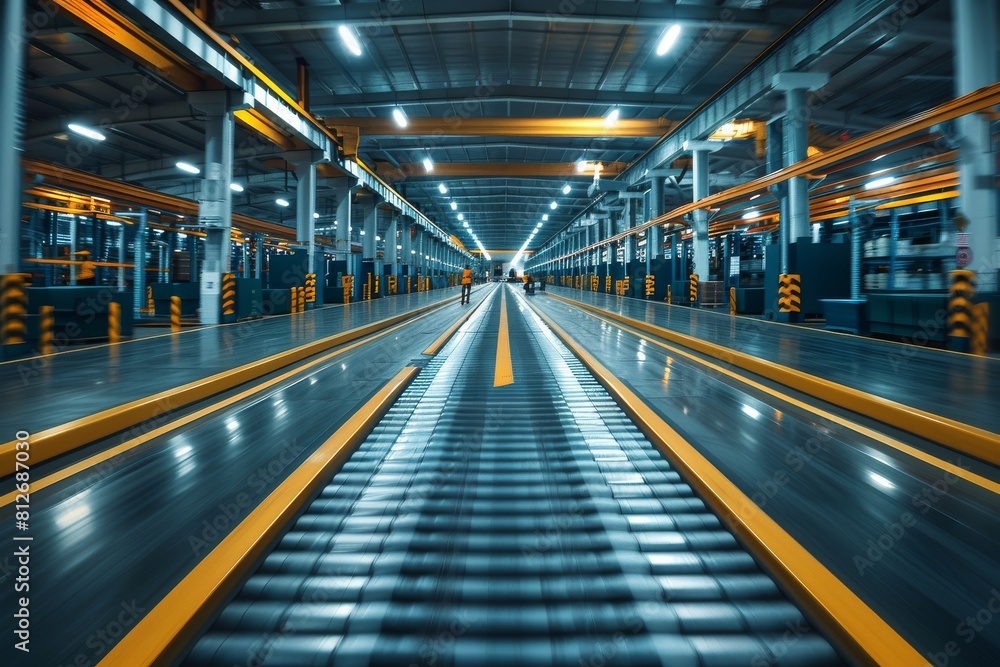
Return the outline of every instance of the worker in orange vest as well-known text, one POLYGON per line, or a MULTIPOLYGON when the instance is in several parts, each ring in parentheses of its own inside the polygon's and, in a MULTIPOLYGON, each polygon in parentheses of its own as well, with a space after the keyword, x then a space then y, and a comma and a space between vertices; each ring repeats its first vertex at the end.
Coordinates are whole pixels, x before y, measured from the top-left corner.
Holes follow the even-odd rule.
POLYGON ((473 273, 469 265, 465 265, 462 275, 461 280, 462 291, 460 304, 468 304, 470 299, 473 273))

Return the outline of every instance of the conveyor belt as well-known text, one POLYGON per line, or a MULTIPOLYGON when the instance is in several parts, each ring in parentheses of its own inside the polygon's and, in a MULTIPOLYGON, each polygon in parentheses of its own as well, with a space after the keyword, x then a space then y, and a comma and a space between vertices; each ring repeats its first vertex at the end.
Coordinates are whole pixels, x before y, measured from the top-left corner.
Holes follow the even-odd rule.
POLYGON ((835 665, 841 659, 630 421, 570 352, 513 308, 509 309, 515 383, 498 389, 491 386, 500 307, 496 301, 476 332, 457 337, 422 373, 225 608, 186 658, 187 665, 265 664, 270 665, 671 665, 835 665))
POLYGON ((635 319, 657 325, 789 367, 878 396, 1000 434, 1000 410, 996 409, 996 398, 1000 393, 1000 360, 966 355, 797 326, 790 326, 748 317, 732 318, 725 314, 585 291, 555 288, 552 293, 635 319))

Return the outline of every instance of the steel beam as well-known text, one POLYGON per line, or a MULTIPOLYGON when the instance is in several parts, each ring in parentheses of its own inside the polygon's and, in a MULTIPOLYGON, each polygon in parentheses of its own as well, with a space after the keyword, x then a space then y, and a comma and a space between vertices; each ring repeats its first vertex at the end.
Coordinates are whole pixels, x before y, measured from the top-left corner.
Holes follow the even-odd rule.
POLYGON ((659 137, 667 133, 675 125, 665 118, 647 119, 623 119, 609 127, 603 118, 562 118, 558 117, 544 118, 431 118, 427 117, 411 118, 405 128, 399 126, 390 118, 349 117, 345 118, 325 118, 324 123, 330 128, 339 128, 345 126, 357 127, 364 136, 415 136, 419 137, 478 136, 540 137, 659 137))

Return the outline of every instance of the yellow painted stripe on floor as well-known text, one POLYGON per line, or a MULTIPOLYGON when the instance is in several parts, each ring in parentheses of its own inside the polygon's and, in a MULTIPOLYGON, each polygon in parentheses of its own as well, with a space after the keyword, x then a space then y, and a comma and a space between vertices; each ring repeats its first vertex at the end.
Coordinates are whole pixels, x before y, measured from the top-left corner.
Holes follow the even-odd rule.
POLYGON ((102 667, 171 665, 207 620, 311 497, 347 459, 418 373, 420 369, 408 367, 402 370, 296 469, 269 495, 145 616, 99 663, 102 667))
MULTIPOLYGON (((413 323, 410 321, 401 323, 367 338, 355 342, 295 368, 244 391, 143 434, 78 462, 37 480, 32 481, 30 490, 34 493, 95 467, 109 460, 138 447, 143 444, 224 409, 276 385, 345 353, 375 341, 413 323)), ((15 501, 18 492, 11 492, 0 497, 0 508, 15 501)), ((428 316, 424 314, 414 320, 428 316)))
POLYGON ((719 516, 769 568, 772 573, 851 658, 864 665, 927 665, 927 661, 880 617, 807 550, 794 539, 665 421, 536 306, 528 304, 587 367, 649 438, 679 470, 719 516))
MULTIPOLYGON (((337 346, 356 340, 444 306, 454 299, 447 299, 275 354, 260 360, 167 390, 32 434, 30 439, 32 462, 36 464, 168 412, 266 375, 337 346)), ((0 445, 0 471, 14 470, 16 441, 10 441, 0 445)))
POLYGON ((471 317, 474 312, 480 308, 489 296, 487 296, 470 309, 468 310, 436 340, 426 349, 421 354, 433 356, 437 354, 464 323, 471 317))
POLYGON ((785 366, 715 344, 557 295, 551 295, 561 301, 604 316, 654 336, 673 342, 775 381, 835 405, 864 415, 994 464, 1000 466, 1000 435, 992 432, 828 380, 785 366))
POLYGON ((506 302, 506 290, 502 290, 501 295, 501 305, 499 331, 496 353, 494 387, 506 386, 514 383, 514 378, 510 350, 506 302))
POLYGON ((1000 484, 882 433, 795 398, 679 348, 652 337, 645 336, 631 328, 599 315, 589 314, 596 319, 629 332, 647 342, 667 350, 672 354, 681 356, 712 370, 732 378, 756 390, 764 392, 776 398, 869 438, 967 481, 993 493, 1000 494, 1000 484))

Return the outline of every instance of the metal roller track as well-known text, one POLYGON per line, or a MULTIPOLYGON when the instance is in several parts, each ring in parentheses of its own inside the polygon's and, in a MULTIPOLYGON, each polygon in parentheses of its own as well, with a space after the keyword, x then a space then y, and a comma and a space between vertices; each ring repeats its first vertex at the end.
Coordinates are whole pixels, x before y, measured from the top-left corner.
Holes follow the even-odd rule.
POLYGON ((491 386, 499 313, 499 293, 483 316, 475 318, 420 375, 375 430, 284 537, 186 656, 185 665, 474 665, 665 665, 840 665, 840 658, 574 357, 534 320, 511 307, 510 328, 515 384, 497 389, 491 386))

